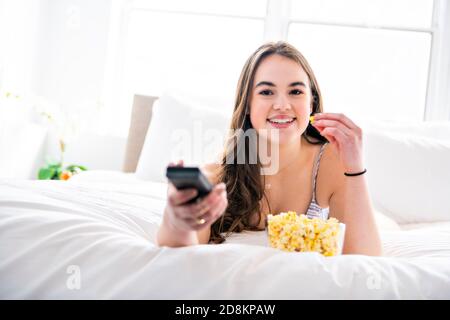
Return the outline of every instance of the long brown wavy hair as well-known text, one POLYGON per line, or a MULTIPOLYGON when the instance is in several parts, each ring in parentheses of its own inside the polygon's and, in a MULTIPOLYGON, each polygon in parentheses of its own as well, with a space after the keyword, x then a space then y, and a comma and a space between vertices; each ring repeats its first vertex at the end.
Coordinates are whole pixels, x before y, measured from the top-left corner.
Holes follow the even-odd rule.
MULTIPOLYGON (((253 128, 248 113, 250 109, 250 99, 257 68, 266 57, 276 54, 291 59, 299 64, 308 76, 310 84, 312 97, 312 111, 311 115, 322 112, 322 98, 316 78, 309 64, 303 55, 293 46, 285 42, 267 43, 258 48, 247 60, 242 70, 237 87, 234 110, 231 121, 230 130, 218 175, 218 180, 226 184, 228 200, 228 206, 224 214, 211 225, 210 243, 223 243, 226 237, 233 232, 241 232, 245 230, 257 230, 261 220, 261 216, 256 224, 251 222, 251 218, 255 213, 259 213, 261 209, 261 201, 264 197, 269 205, 264 190, 264 176, 260 175, 261 164, 258 158, 254 165, 249 160, 250 152, 254 151, 255 146, 250 144, 249 140, 241 135, 235 135, 238 129, 246 130, 253 128), (245 161, 243 165, 236 161, 238 145, 245 146, 245 161)), ((322 144, 328 141, 309 123, 302 135, 310 144, 322 144)))

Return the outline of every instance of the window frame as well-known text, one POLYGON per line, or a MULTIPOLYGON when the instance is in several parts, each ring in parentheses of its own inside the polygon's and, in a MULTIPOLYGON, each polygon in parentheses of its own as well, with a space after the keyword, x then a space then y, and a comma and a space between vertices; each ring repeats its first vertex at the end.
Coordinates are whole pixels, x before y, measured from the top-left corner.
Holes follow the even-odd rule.
POLYGON ((450 2, 443 0, 434 0, 433 14, 431 32, 431 40, 430 57, 427 84, 427 96, 424 117, 424 121, 440 121, 445 120, 450 121, 450 56, 450 2))

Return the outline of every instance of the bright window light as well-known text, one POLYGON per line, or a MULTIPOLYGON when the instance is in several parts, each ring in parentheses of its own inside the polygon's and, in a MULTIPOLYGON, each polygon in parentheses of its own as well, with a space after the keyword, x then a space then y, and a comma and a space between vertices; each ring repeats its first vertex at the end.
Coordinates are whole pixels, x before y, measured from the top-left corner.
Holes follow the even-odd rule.
POLYGON ((409 27, 426 28, 431 27, 433 6, 433 0, 332 0, 293 0, 291 3, 291 18, 298 19, 359 24, 385 25, 403 27, 409 27))
POLYGON ((427 33, 326 26, 312 25, 292 24, 289 30, 289 41, 295 45, 307 58, 316 74, 324 97, 326 111, 333 112, 342 112, 357 116, 364 116, 379 119, 395 119, 400 121, 413 120, 422 121, 425 104, 428 68, 431 36, 427 33))
POLYGON ((203 13, 227 15, 239 15, 260 17, 264 17, 266 13, 267 0, 229 0, 225 1, 221 0, 155 0, 147 1, 149 0, 134 0, 131 5, 136 8, 141 8, 157 10, 165 10, 189 12, 203 13))
POLYGON ((127 38, 124 71, 122 82, 124 105, 131 105, 132 96, 137 93, 159 96, 163 91, 174 89, 200 97, 204 96, 233 97, 240 72, 246 60, 253 50, 263 42, 264 20, 221 17, 214 17, 203 15, 179 14, 144 11, 135 11, 131 14, 127 38))

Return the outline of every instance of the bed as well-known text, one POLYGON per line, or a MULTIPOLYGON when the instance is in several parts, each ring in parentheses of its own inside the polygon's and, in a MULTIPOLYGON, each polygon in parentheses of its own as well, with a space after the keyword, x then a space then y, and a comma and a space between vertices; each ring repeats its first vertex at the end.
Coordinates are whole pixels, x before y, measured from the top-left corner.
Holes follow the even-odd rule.
MULTIPOLYGON (((402 214, 395 209, 403 195, 397 194, 394 205, 376 187, 376 178, 371 187, 377 207, 377 221, 382 239, 384 254, 381 258, 358 255, 343 255, 332 257, 324 257, 316 253, 287 253, 268 247, 264 232, 246 232, 231 236, 224 245, 200 245, 182 248, 159 247, 155 245, 155 235, 163 213, 167 186, 165 181, 160 179, 142 179, 138 163, 145 154, 146 139, 130 142, 128 150, 140 153, 136 157, 125 156, 127 172, 99 171, 88 171, 65 181, 4 180, 0 181, 0 299, 450 299, 450 217, 448 209, 442 204, 440 212, 428 211, 426 215, 416 216, 414 210, 432 210, 433 203, 416 203, 414 209, 409 209, 414 198, 404 205, 409 211, 402 214)), ((448 181, 444 175, 442 184, 433 194, 447 191, 448 181)), ((138 130, 148 133, 147 129, 145 125, 138 130)), ((436 142, 441 150, 443 141, 436 142)), ((411 189, 412 193, 424 191, 411 189)), ((442 153, 435 159, 442 160, 442 153)))

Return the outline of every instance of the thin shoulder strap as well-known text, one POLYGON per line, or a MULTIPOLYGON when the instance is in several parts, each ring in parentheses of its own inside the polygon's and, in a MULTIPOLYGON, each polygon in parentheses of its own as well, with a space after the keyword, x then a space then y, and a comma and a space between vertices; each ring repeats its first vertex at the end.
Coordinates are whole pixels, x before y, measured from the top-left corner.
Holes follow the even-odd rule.
POLYGON ((316 183, 319 166, 320 160, 324 150, 324 148, 327 143, 324 143, 321 147, 318 155, 314 164, 313 175, 313 196, 312 201, 315 202, 316 202, 316 183))

